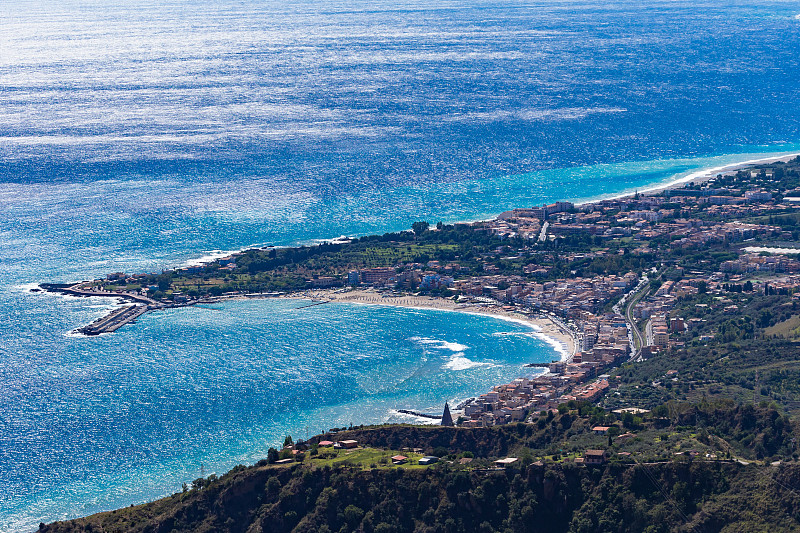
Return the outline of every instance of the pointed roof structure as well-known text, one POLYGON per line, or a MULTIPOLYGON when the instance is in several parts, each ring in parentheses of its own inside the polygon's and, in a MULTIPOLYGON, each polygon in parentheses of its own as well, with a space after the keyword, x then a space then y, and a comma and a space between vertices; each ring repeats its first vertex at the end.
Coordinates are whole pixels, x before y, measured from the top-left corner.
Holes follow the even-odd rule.
POLYGON ((453 420, 450 412, 448 403, 446 402, 445 404, 441 422, 441 426, 454 426, 453 420))

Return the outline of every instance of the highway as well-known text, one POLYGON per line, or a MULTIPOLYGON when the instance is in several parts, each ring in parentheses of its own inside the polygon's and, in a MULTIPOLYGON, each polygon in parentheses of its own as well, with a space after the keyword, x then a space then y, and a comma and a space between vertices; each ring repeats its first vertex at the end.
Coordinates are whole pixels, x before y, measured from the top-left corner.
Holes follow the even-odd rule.
MULTIPOLYGON (((625 311, 625 317, 630 326, 632 332, 634 336, 634 345, 635 351, 631 358, 634 361, 641 361, 641 350, 645 343, 643 335, 636 325, 633 315, 633 309, 635 305, 644 294, 645 294, 646 290, 637 294, 628 304, 625 311)), ((649 288, 649 283, 645 287, 649 288)))
POLYGON ((643 276, 638 285, 614 306, 614 311, 620 314, 620 305, 625 305, 624 316, 631 332, 633 336, 632 342, 633 346, 631 361, 641 361, 641 350, 645 343, 644 337, 636 325, 633 315, 633 309, 638 301, 646 294, 649 289, 649 280, 647 276, 643 276))

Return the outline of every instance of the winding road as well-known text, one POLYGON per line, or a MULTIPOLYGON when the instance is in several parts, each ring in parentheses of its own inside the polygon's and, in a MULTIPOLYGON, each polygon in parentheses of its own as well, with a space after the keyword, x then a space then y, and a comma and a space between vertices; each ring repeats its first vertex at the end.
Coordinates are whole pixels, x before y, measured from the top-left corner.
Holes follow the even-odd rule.
POLYGON ((619 305, 625 303, 625 309, 624 316, 633 335, 633 347, 631 361, 641 361, 641 350, 645 343, 643 334, 636 325, 633 315, 633 309, 638 301, 646 294, 649 289, 649 280, 645 275, 636 287, 623 298, 618 304, 614 306, 614 312, 620 313, 619 305))

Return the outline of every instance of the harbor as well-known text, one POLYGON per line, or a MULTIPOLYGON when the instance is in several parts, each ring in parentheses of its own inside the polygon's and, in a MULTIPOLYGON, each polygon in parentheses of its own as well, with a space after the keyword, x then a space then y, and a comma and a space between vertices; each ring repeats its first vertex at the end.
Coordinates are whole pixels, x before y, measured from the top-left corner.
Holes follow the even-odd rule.
POLYGON ((74 333, 90 336, 94 336, 114 332, 123 326, 131 323, 148 311, 170 307, 176 307, 180 305, 170 305, 159 302, 145 296, 128 293, 88 290, 76 285, 44 283, 40 285, 41 290, 81 297, 110 297, 128 301, 132 303, 113 310, 104 316, 97 319, 87 325, 75 329, 74 333))

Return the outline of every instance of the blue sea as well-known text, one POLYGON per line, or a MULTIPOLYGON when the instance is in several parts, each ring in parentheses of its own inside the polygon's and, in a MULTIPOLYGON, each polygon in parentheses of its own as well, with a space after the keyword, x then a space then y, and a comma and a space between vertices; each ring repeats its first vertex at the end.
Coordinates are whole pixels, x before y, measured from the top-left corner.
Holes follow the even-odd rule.
POLYGON ((0 6, 0 489, 0 531, 30 531, 45 522, 143 502, 179 490, 181 483, 260 459, 287 434, 300 437, 351 424, 409 421, 398 407, 433 412, 527 372, 523 364, 557 357, 551 346, 522 325, 480 316, 383 307, 336 304, 297 309, 303 302, 280 300, 241 301, 148 314, 112 335, 84 339, 68 333, 107 311, 114 302, 31 293, 37 282, 87 280, 113 271, 154 272, 251 246, 304 244, 343 235, 363 235, 407 228, 416 220, 453 222, 488 218, 510 208, 564 199, 579 201, 639 190, 733 162, 800 151, 800 5, 793 1, 715 2, 695 1, 387 1, 121 0, 8 0, 0 6))

